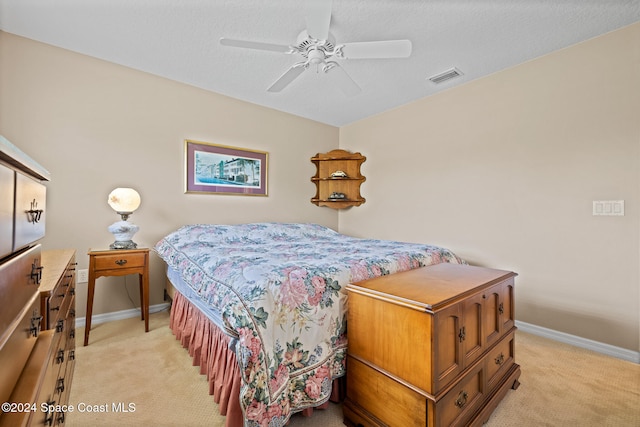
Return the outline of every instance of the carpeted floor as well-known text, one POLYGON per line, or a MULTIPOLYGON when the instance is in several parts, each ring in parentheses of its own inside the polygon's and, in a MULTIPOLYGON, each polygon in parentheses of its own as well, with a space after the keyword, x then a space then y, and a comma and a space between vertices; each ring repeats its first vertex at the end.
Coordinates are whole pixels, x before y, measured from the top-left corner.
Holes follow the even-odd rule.
MULTIPOLYGON (((150 332, 144 333, 143 323, 137 318, 95 325, 91 331, 89 347, 82 347, 84 328, 76 330, 77 344, 75 373, 72 383, 70 401, 75 410, 67 414, 66 425, 70 427, 83 426, 224 426, 224 418, 217 413, 217 407, 209 395, 207 381, 192 364, 192 360, 168 328, 169 315, 166 311, 150 315, 150 332)), ((518 331, 516 337, 516 362, 522 366, 521 385, 516 391, 511 390, 490 418, 487 427, 538 426, 631 426, 640 426, 640 365, 620 360, 518 331)), ((297 413, 289 423, 289 427, 343 427, 341 405, 331 403, 328 409, 316 411, 310 419, 297 413)))

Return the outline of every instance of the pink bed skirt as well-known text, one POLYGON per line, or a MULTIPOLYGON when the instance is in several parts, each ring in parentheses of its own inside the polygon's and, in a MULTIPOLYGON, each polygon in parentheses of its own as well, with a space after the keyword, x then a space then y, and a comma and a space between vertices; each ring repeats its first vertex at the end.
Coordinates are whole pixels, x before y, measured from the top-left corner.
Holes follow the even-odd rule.
MULTIPOLYGON (((239 403, 240 381, 239 369, 235 355, 229 348, 230 337, 225 334, 186 298, 176 291, 171 310, 169 327, 193 359, 193 366, 200 366, 200 373, 206 375, 209 385, 209 393, 219 406, 220 414, 226 417, 225 427, 243 427, 243 414, 239 403)), ((331 401, 338 402, 342 397, 341 389, 343 384, 341 379, 334 380, 331 401)), ((312 413, 313 408, 303 410, 303 414, 309 417, 312 413)), ((317 407, 325 408, 329 402, 317 407)))

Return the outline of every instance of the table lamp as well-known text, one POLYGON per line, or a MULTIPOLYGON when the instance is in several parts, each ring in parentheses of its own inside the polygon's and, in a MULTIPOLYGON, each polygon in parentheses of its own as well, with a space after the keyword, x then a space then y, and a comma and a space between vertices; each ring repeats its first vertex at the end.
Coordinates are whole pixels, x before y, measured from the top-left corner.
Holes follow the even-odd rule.
POLYGON ((138 192, 131 188, 116 188, 108 195, 108 203, 113 210, 121 216, 121 220, 114 223, 107 228, 115 236, 115 240, 110 246, 111 249, 133 249, 137 248, 137 244, 132 241, 132 237, 140 228, 136 225, 126 220, 140 205, 141 200, 138 192))

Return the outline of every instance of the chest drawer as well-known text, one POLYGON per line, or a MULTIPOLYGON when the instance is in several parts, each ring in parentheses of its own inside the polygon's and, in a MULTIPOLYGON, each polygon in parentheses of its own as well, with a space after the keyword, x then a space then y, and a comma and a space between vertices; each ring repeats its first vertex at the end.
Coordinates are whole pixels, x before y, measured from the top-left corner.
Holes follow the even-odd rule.
POLYGON ((437 427, 458 426, 465 426, 484 401, 485 391, 485 385, 483 381, 484 375, 485 363, 479 363, 467 373, 436 403, 429 401, 429 406, 433 408, 429 413, 430 417, 425 425, 437 427))
POLYGON ((95 267, 95 271, 106 270, 114 270, 144 267, 146 259, 146 254, 142 252, 138 253, 124 253, 115 251, 113 254, 102 254, 94 257, 95 267))
POLYGON ((514 328, 494 347, 489 351, 485 361, 486 367, 487 380, 489 388, 493 388, 498 381, 503 377, 504 373, 508 371, 515 363, 515 328, 514 328))

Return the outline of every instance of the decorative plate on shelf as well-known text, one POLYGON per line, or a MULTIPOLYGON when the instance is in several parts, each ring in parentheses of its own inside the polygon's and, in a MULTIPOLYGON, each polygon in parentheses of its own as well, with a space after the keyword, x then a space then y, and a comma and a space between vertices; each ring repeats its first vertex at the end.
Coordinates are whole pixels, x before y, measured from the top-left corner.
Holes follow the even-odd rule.
POLYGON ((348 175, 343 171, 340 170, 336 171, 331 174, 331 178, 335 179, 348 178, 348 175))
POLYGON ((347 200, 347 198, 345 194, 344 193, 334 192, 329 196, 329 200, 347 200))

